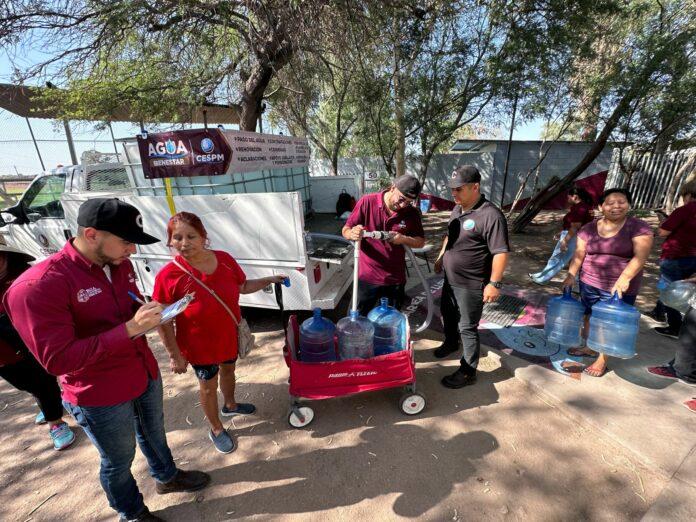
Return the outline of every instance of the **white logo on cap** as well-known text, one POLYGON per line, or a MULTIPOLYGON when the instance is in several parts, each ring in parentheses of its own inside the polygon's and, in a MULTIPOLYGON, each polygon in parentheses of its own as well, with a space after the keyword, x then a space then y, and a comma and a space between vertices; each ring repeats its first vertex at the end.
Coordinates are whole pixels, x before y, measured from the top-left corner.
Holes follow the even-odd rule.
POLYGON ((143 227, 143 223, 141 214, 136 217, 136 225, 140 228, 142 229, 143 227))

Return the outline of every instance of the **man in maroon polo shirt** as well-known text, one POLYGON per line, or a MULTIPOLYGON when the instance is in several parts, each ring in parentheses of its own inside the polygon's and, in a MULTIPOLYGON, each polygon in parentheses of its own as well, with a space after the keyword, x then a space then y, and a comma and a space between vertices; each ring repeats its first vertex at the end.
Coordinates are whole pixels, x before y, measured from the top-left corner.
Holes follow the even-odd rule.
POLYGON ((387 297, 392 305, 399 309, 403 303, 405 296, 404 290, 406 278, 404 245, 413 248, 421 248, 425 242, 420 212, 412 205, 421 191, 421 185, 416 177, 405 175, 396 179, 389 189, 363 196, 358 202, 342 230, 343 237, 353 241, 361 240, 363 231, 387 231, 395 233, 389 242, 370 238, 362 238, 360 245, 358 300, 358 311, 365 317, 381 297, 387 297))
POLYGON ((211 479, 205 472, 177 470, 166 440, 162 408, 162 383, 157 364, 144 336, 136 337, 159 325, 162 307, 157 301, 140 306, 129 296, 129 292, 138 294, 133 268, 128 258, 136 251, 135 244, 152 244, 159 240, 143 232, 142 216, 136 208, 117 199, 97 199, 86 201, 79 209, 77 237, 69 241, 61 251, 29 269, 17 278, 5 295, 4 302, 12 322, 30 351, 49 373, 58 376, 63 390, 63 403, 97 448, 101 458, 100 480, 109 502, 123 520, 163 520, 149 512, 130 470, 135 453, 136 438, 155 480, 157 492, 194 491, 206 486, 211 479))

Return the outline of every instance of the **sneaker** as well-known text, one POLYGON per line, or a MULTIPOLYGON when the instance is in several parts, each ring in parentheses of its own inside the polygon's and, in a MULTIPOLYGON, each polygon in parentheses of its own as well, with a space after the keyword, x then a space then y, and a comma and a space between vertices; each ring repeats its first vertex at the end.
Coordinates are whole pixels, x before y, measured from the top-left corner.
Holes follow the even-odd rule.
POLYGON ((145 511, 138 516, 134 518, 129 519, 122 517, 119 518, 120 521, 125 522, 164 522, 164 519, 155 515, 151 513, 146 506, 145 511))
POLYGON ((43 411, 40 411, 36 416, 34 421, 36 425, 42 425, 47 423, 43 411))
POLYGON ((476 374, 468 374, 464 372, 460 368, 453 373, 444 377, 441 381, 442 385, 448 388, 456 389, 461 388, 465 386, 474 384, 476 381, 476 374))
POLYGON ((686 408, 695 413, 696 413, 696 398, 693 398, 693 399, 686 401, 683 403, 686 408))
POLYGON ((239 415, 250 415, 256 413, 256 408, 253 404, 245 403, 237 403, 237 407, 234 409, 230 409, 225 406, 222 407, 221 411, 221 415, 228 417, 239 415))
POLYGON ((642 314, 658 322, 666 322, 667 318, 665 313, 660 314, 654 309, 646 313, 642 314))
POLYGON ((676 380, 684 384, 692 386, 696 386, 696 382, 688 381, 684 379, 679 376, 671 365, 667 364, 667 365, 652 367, 645 368, 649 373, 658 377, 676 380))
POLYGON ((72 445, 75 439, 75 435, 66 423, 62 422, 61 424, 56 425, 51 428, 49 433, 54 445, 54 449, 59 451, 67 448, 72 445))
POLYGON ((433 351, 433 356, 440 359, 446 357, 451 354, 457 352, 459 348, 458 346, 449 346, 443 343, 433 351))
POLYGON ((221 453, 226 454, 231 453, 236 450, 236 445, 234 441, 227 431, 224 429, 218 436, 214 435, 213 431, 209 430, 208 436, 213 443, 217 451, 221 453))
POLYGON ((538 285, 544 286, 545 282, 540 281, 537 277, 536 274, 528 273, 528 276, 532 282, 538 285))
POLYGON ((679 333, 678 331, 675 331, 668 327, 657 327, 653 329, 653 331, 661 335, 674 339, 678 339, 679 333))
POLYGON ((156 482, 156 490, 158 494, 166 494, 176 492, 191 492, 200 490, 204 488, 210 483, 211 477, 206 473, 194 470, 186 471, 178 469, 177 473, 173 479, 166 483, 156 482))

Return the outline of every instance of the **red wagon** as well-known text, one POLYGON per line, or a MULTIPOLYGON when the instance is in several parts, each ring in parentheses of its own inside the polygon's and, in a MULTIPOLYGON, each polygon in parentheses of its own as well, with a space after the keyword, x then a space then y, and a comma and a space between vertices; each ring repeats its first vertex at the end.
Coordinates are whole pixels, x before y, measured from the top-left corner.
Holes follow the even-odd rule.
POLYGON ((425 395, 416 391, 415 363, 410 335, 407 330, 406 341, 407 349, 397 352, 368 359, 356 359, 332 362, 308 363, 298 360, 299 346, 299 325, 296 315, 291 315, 288 320, 284 356, 290 371, 289 390, 291 405, 288 421, 292 427, 301 428, 311 423, 314 417, 313 408, 299 402, 303 399, 314 400, 332 398, 358 393, 398 387, 404 387, 405 391, 399 402, 401 410, 408 415, 415 415, 424 410, 426 403, 425 395))

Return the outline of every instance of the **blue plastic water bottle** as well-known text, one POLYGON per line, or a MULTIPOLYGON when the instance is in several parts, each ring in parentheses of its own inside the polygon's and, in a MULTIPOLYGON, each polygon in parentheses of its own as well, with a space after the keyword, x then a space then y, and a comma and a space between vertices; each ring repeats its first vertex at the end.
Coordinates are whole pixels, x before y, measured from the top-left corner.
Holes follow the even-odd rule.
POLYGON ((379 305, 369 312, 367 317, 374 326, 374 355, 377 356, 392 353, 406 349, 406 317, 393 307, 389 306, 388 298, 382 297, 379 305))
POLYGON ((348 316, 339 320, 336 326, 336 331, 338 342, 339 355, 341 360, 356 359, 364 359, 373 357, 374 353, 373 349, 374 327, 368 319, 359 315, 358 311, 351 310, 348 316))
POLYGON ((624 302, 619 298, 616 292, 613 297, 608 301, 599 302, 593 306, 590 318, 590 328, 586 346, 592 349, 610 356, 626 359, 636 356, 635 345, 639 330, 640 312, 634 307, 624 302))
POLYGON ((300 327, 300 354, 299 359, 303 362, 324 362, 337 360, 334 337, 336 328, 333 322, 321 316, 321 308, 315 308, 312 318, 305 320, 300 327))
POLYGON ((581 343, 581 332, 583 323, 585 308, 579 301, 572 297, 570 287, 565 287, 562 296, 558 296, 550 299, 547 305, 545 325, 545 332, 548 341, 557 343, 563 346, 579 346, 581 343))

